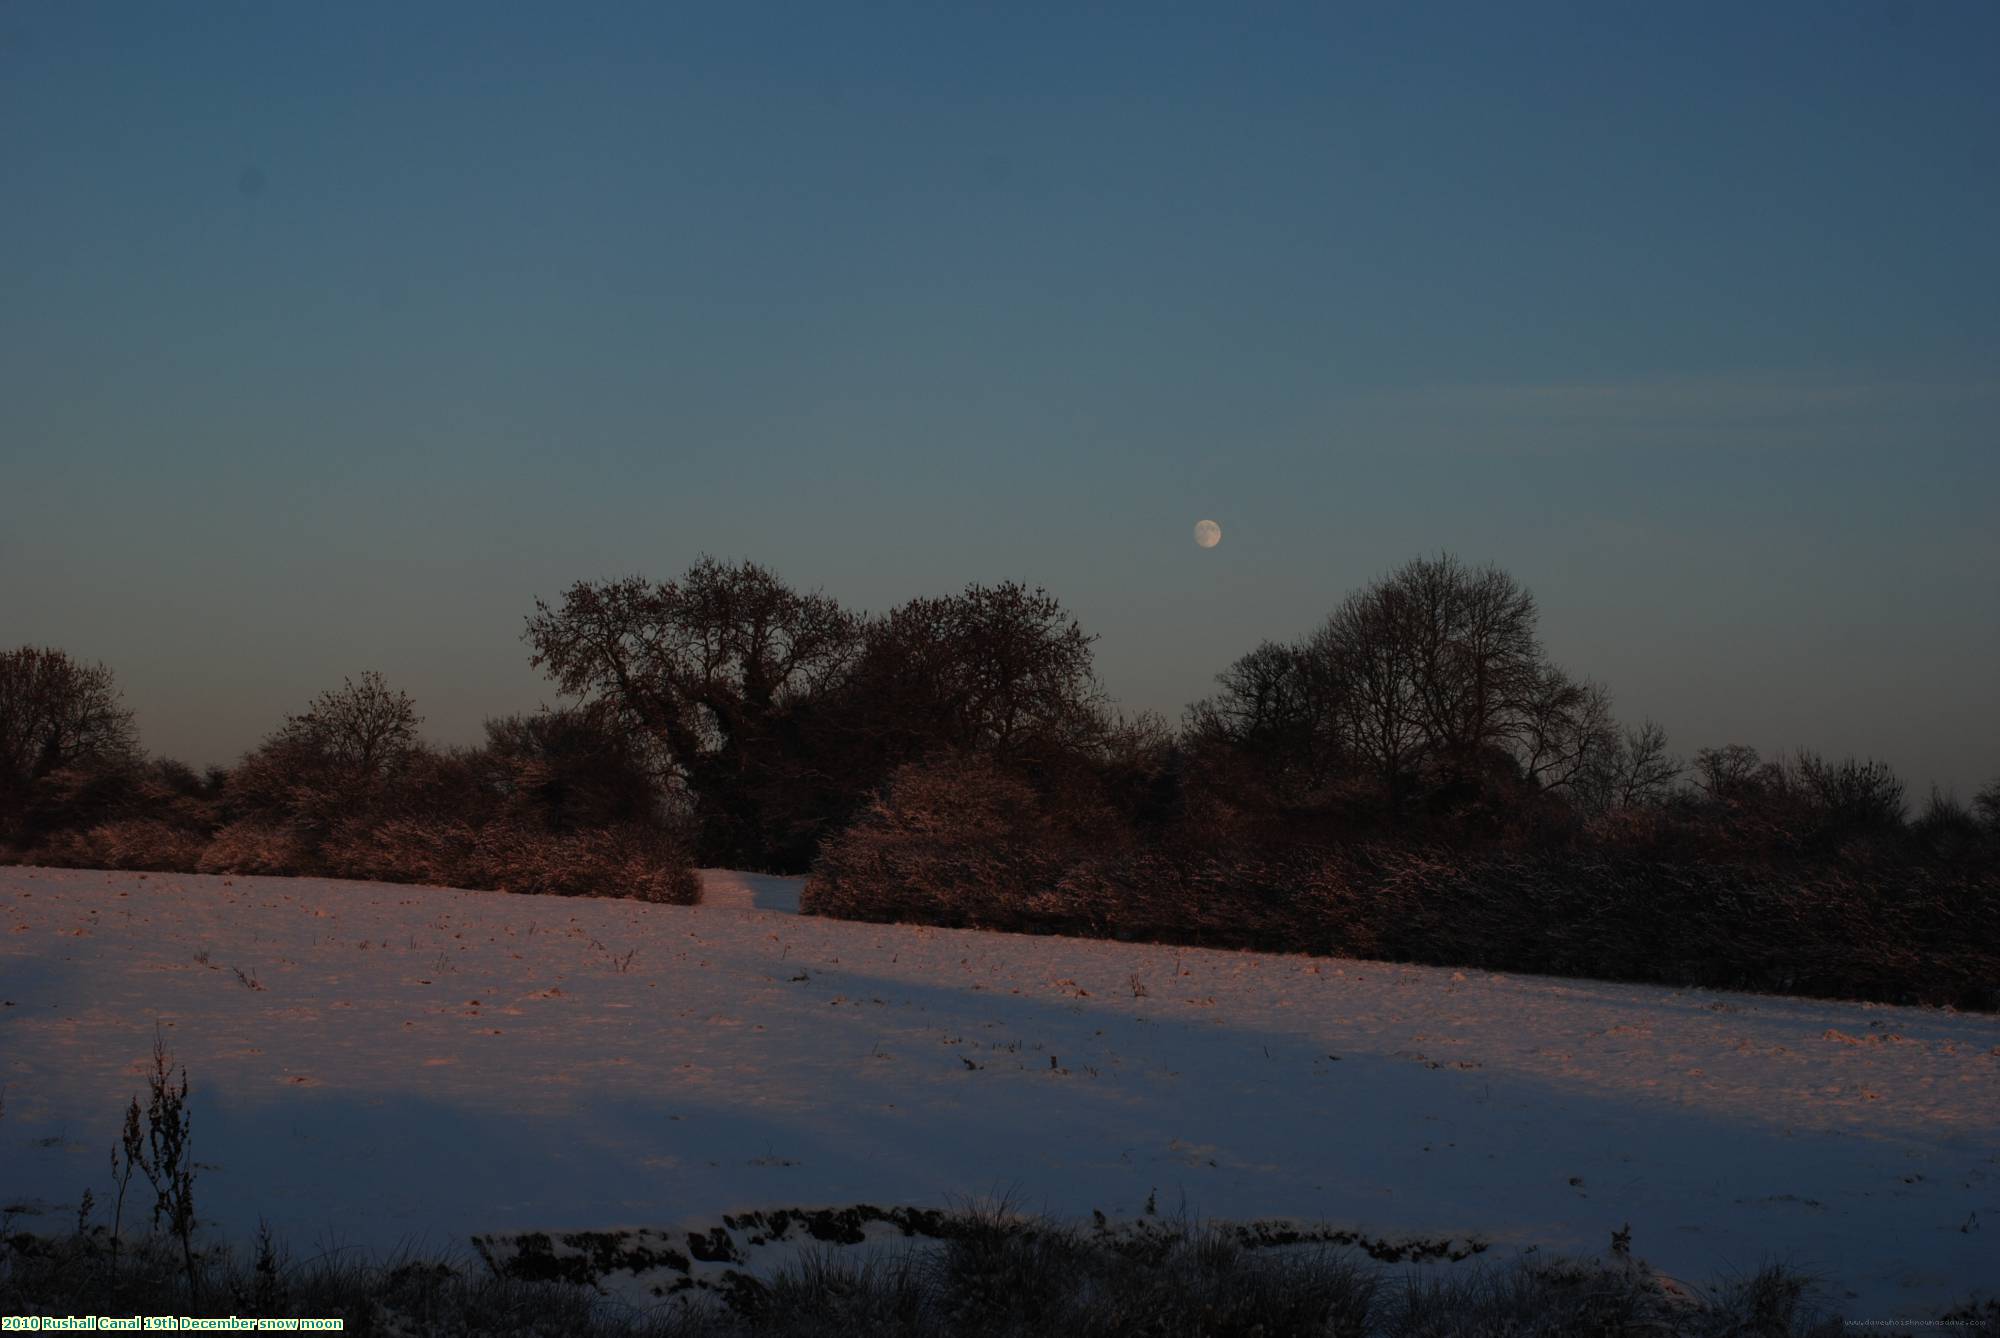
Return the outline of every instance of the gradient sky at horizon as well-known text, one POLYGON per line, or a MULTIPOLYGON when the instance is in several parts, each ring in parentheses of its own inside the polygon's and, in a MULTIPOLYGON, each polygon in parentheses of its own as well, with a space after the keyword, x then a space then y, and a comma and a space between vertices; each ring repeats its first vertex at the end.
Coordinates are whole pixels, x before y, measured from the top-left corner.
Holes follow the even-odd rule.
POLYGON ((1309 629, 1348 592, 1423 552, 1499 563, 1536 593, 1552 657, 1610 687, 1621 718, 1659 720, 1680 752, 1729 741, 1885 758, 1911 783, 1971 795, 2000 765, 2000 5, 1976 3, 1070 6, 15 4, 0 5, 0 644, 52 644, 115 667, 149 748, 202 764, 230 760, 340 677, 375 667, 416 696, 433 739, 470 742, 484 717, 555 699, 526 663, 522 616, 578 578, 678 574, 700 553, 751 558, 864 609, 1007 577, 1048 586, 1099 636, 1099 675, 1119 703, 1177 715, 1238 654, 1309 629), (1190 535, 1205 515, 1225 530, 1208 553, 1190 535))

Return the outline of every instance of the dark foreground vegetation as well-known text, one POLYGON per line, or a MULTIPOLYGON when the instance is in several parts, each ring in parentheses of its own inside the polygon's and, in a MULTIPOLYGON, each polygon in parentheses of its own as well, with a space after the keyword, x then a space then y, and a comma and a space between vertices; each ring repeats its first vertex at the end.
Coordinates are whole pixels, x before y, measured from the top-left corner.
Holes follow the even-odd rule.
POLYGON ((560 708, 491 721, 479 747, 440 749, 418 739, 414 704, 371 673, 324 694, 231 768, 203 773, 141 753, 108 671, 44 649, 0 653, 0 858, 110 868, 319 875, 691 901, 696 862, 810 875, 804 908, 842 916, 1385 957, 1416 962, 1992 1009, 2000 1004, 2000 780, 1966 803, 1934 792, 1913 817, 1900 780, 1881 762, 1718 746, 1679 758, 1656 723, 1620 724, 1607 689, 1556 666, 1542 652, 1533 597, 1506 573, 1446 556, 1414 560, 1348 597, 1305 637, 1260 645, 1228 667, 1178 725, 1114 712, 1094 677, 1090 638, 1048 593, 1006 583, 860 615, 752 564, 702 560, 677 580, 580 583, 526 619, 530 658, 566 699, 560 708))
MULTIPOLYGON (((186 1073, 156 1039, 145 1106, 135 1096, 125 1114, 103 1201, 84 1191, 71 1229, 61 1233, 17 1231, 15 1209, 0 1207, 0 1314, 14 1316, 153 1315, 341 1319, 344 1331, 365 1335, 661 1335, 993 1338, 1338 1335, 1754 1338, 1841 1334, 1844 1325, 1819 1305, 1831 1283, 1773 1263, 1702 1287, 1662 1279, 1634 1255, 1630 1225, 1610 1230, 1608 1254, 1597 1260, 1528 1257, 1490 1264, 1478 1242, 1391 1242, 1280 1224, 1196 1224, 1179 1217, 1069 1225, 997 1208, 946 1211, 866 1208, 765 1211, 725 1222, 764 1238, 860 1245, 865 1223, 900 1225, 906 1240, 900 1249, 806 1249, 796 1263, 759 1277, 718 1232, 622 1253, 613 1234, 514 1237, 511 1251, 478 1237, 477 1257, 406 1254, 383 1262, 331 1251, 299 1259, 261 1225, 247 1258, 203 1234, 186 1073), (689 1257, 715 1265, 696 1276, 689 1257)), ((2000 1304, 1980 1300, 1948 1312, 1960 1332, 2000 1333, 2000 1304)))
MULTIPOLYGON (((157 1240, 139 1240, 113 1259, 103 1228, 55 1238, 8 1232, 0 1243, 0 1313, 23 1315, 150 1314, 342 1318, 347 1334, 609 1338, 625 1335, 804 1338, 1048 1338, 1229 1338, 1349 1338, 1534 1338, 1830 1338, 1847 1330, 1818 1305, 1819 1289, 1800 1274, 1775 1266, 1677 1294, 1629 1259, 1480 1262, 1396 1274, 1341 1251, 1250 1249, 1222 1232, 1180 1224, 1127 1240, 1029 1218, 973 1216, 951 1238, 860 1257, 816 1251, 764 1280, 740 1274, 723 1290, 642 1310, 581 1285, 504 1277, 476 1260, 407 1256, 377 1263, 323 1254, 297 1262, 265 1235, 247 1260, 214 1249, 198 1262, 201 1301, 189 1306, 180 1258, 157 1240)), ((1954 1312, 1953 1334, 2000 1334, 2000 1311, 1968 1305, 1954 1312)), ((1887 1334, 1937 1331, 1877 1324, 1869 1332, 1887 1334)))
POLYGON ((0 1314, 19 1316, 176 1315, 341 1319, 346 1333, 396 1335, 996 1335, 1487 1335, 1795 1335, 1840 1333, 1840 1323, 1817 1312, 1811 1280, 1775 1265, 1698 1292, 1665 1283, 1632 1256, 1629 1228, 1613 1231, 1606 1260, 1526 1259, 1502 1267, 1472 1260, 1480 1245, 1367 1241, 1350 1232, 1191 1224, 1183 1218, 1082 1226, 1020 1216, 1003 1205, 990 1210, 854 1209, 763 1212, 728 1223, 766 1237, 860 1244, 862 1223, 898 1224, 909 1241, 899 1251, 808 1250, 798 1263, 761 1278, 745 1270, 728 1242, 690 1235, 685 1245, 620 1252, 612 1234, 563 1237, 521 1236, 510 1251, 481 1238, 477 1259, 403 1256, 382 1263, 329 1252, 300 1261, 261 1227, 248 1259, 201 1238, 186 1074, 156 1040, 145 1106, 135 1097, 126 1111, 103 1203, 85 1191, 72 1229, 61 1235, 15 1231, 11 1211, 0 1207, 0 1314), (1452 1260, 1450 1271, 1387 1274, 1377 1263, 1452 1260), (644 1309, 598 1286, 627 1295, 653 1295, 644 1309), (719 1265, 696 1277, 689 1256, 719 1265))

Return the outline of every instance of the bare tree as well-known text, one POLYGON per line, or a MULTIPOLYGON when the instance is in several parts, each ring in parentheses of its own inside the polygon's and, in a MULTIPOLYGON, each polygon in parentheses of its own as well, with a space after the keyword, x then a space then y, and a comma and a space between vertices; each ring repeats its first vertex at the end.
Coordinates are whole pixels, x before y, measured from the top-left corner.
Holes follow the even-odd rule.
POLYGON ((1463 779, 1477 772, 1481 755, 1510 741, 1523 714, 1547 703, 1536 628, 1537 612, 1532 595, 1496 566, 1470 568, 1449 554, 1409 562, 1387 579, 1388 588, 1398 593, 1399 631, 1414 669, 1414 703, 1430 763, 1450 777, 1463 779))
POLYGON ((407 694, 390 689, 379 673, 365 670, 358 681, 344 678, 342 687, 321 693, 303 713, 292 716, 246 757, 229 777, 226 793, 229 805, 238 813, 266 820, 290 819, 304 832, 321 832, 352 812, 388 799, 388 783, 403 773, 420 750, 416 729, 421 720, 407 694))
POLYGON ((1933 784, 1921 814, 1910 825, 1910 833, 1935 854, 1951 859, 1961 859, 1979 854, 1985 832, 1974 811, 1951 794, 1942 792, 1933 784))
POLYGON ((860 622, 825 594, 794 592, 769 570, 752 563, 724 564, 704 556, 680 580, 655 583, 638 577, 572 586, 558 607, 538 600, 524 633, 533 649, 531 660, 567 694, 614 711, 624 725, 647 735, 698 798, 709 856, 768 864, 767 817, 774 790, 812 767, 805 741, 805 709, 848 673, 860 648, 860 622))
POLYGON ((1996 778, 1979 791, 1972 802, 1972 810, 1988 829, 2000 834, 2000 778, 1996 778))
POLYGON ((1307 644, 1306 650, 1338 684, 1346 745, 1394 806, 1411 787, 1428 744, 1422 709, 1421 661, 1406 632, 1416 621, 1407 609, 1407 594, 1392 585, 1379 585, 1348 596, 1307 644))
POLYGON ((1545 790, 1570 789, 1610 760, 1619 744, 1606 690, 1598 684, 1575 681, 1553 665, 1541 665, 1535 671, 1530 691, 1517 703, 1517 718, 1505 724, 1517 744, 1523 776, 1545 790))
POLYGON ((1718 748, 1705 748, 1698 751, 1694 761, 1695 783, 1711 803, 1726 804, 1754 799, 1773 789, 1783 788, 1785 780, 1782 767, 1775 763, 1763 761, 1755 748, 1739 744, 1731 744, 1718 748))
POLYGON ((1795 776, 1824 834, 1835 835, 1848 832, 1900 828, 1906 817, 1905 786, 1886 763, 1873 760, 1863 761, 1850 757, 1834 763, 1809 750, 1800 749, 1795 760, 1795 776))
POLYGON ((1460 783, 1476 777, 1501 752, 1526 741, 1530 754, 1541 745, 1536 767, 1567 767, 1550 755, 1555 707, 1539 656, 1534 598, 1511 577, 1491 565, 1474 569, 1448 554, 1411 561, 1383 580, 1348 597, 1301 649, 1331 684, 1324 694, 1340 703, 1345 747, 1392 797, 1409 792, 1420 777, 1460 783), (1534 738, 1536 710, 1541 712, 1542 733, 1534 738))
POLYGON ((565 693, 590 701, 603 700, 668 743, 680 765, 692 765, 705 755, 729 751, 781 707, 809 694, 844 671, 857 649, 857 621, 827 595, 796 593, 765 568, 747 562, 729 566, 704 556, 678 581, 654 583, 638 577, 573 585, 557 608, 538 599, 524 635, 534 649, 529 663, 547 673, 565 693))
POLYGON ((417 727, 421 721, 408 694, 390 689, 378 671, 363 671, 359 682, 344 678, 342 688, 321 693, 304 714, 288 717, 278 736, 308 749, 343 777, 356 782, 374 782, 399 769, 417 743, 417 727))
POLYGON ((1687 765, 1669 752, 1665 730, 1650 718, 1636 729, 1628 728, 1618 735, 1578 788, 1588 808, 1601 812, 1609 809, 1650 807, 1666 802, 1687 765))
POLYGON ((621 729, 611 711, 601 705, 487 719, 485 747, 473 759, 482 764, 488 786, 517 816, 557 831, 654 824, 664 816, 667 796, 660 791, 658 771, 643 753, 644 736, 621 729))
POLYGON ((1196 747, 1224 750, 1271 786, 1272 797, 1284 805, 1311 802, 1327 784, 1353 765, 1346 737, 1345 685, 1324 657, 1305 647, 1266 641, 1216 677, 1220 691, 1188 708, 1183 727, 1196 747))
POLYGON ((1686 769, 1686 763, 1669 752, 1665 730, 1649 718, 1636 730, 1626 730, 1619 753, 1617 801, 1621 806, 1628 807, 1659 803, 1666 799, 1686 769))
POLYGON ((86 762, 129 761, 136 758, 137 745, 132 713, 121 705, 111 670, 101 664, 86 665, 53 648, 24 647, 0 654, 0 831, 22 813, 30 787, 57 770, 86 762))
POLYGON ((1094 676, 1091 638, 1047 590, 1005 581, 996 586, 970 585, 958 595, 915 598, 867 627, 865 649, 855 677, 859 699, 888 729, 905 734, 898 762, 934 749, 987 753, 1003 759, 1084 747, 1108 727, 1103 694, 1094 676))

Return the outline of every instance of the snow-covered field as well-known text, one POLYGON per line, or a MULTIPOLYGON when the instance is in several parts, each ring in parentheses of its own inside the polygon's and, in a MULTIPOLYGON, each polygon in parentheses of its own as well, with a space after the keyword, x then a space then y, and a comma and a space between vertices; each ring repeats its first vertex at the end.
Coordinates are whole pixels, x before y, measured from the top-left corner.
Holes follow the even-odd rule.
POLYGON ((1279 956, 826 921, 796 915, 798 881, 709 871, 706 905, 693 908, 328 881, 0 868, 0 1202, 28 1209, 17 1227, 65 1230, 86 1186, 104 1203, 122 1107, 144 1084, 156 1021, 192 1076, 197 1205, 208 1232, 243 1239, 262 1216, 300 1253, 317 1246, 460 1248, 473 1233, 703 1225, 740 1208, 855 1204, 948 1206, 1007 1194, 1026 1211, 1136 1218, 1148 1201, 1210 1219, 1296 1217, 1383 1237, 1482 1239, 1497 1259, 1523 1247, 1596 1254, 1629 1222, 1634 1253, 1670 1275, 1703 1282, 1774 1258, 1826 1276, 1850 1317, 1922 1316, 2000 1283, 2000 1020, 1987 1016, 1279 956))

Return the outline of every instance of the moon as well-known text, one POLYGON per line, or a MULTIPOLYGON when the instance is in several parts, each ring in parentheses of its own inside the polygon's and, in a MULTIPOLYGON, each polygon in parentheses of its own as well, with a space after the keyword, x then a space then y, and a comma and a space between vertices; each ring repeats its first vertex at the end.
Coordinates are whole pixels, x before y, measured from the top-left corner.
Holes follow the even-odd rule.
POLYGON ((1221 527, 1213 520, 1202 519, 1194 527, 1194 536, 1196 544, 1205 549, 1213 548, 1221 541, 1221 527))

